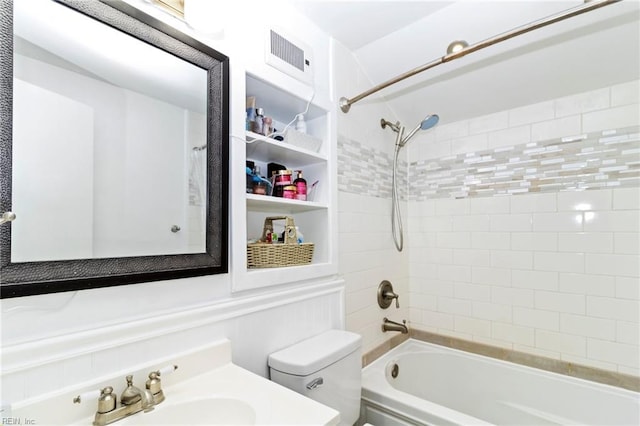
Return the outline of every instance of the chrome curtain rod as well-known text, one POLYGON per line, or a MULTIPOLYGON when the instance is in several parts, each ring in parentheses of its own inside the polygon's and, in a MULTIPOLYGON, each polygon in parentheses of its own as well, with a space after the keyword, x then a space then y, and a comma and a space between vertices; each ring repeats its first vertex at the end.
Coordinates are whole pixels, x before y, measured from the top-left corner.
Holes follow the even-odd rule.
POLYGON ((346 114, 350 109, 351 105, 359 101, 368 96, 405 79, 442 64, 465 56, 471 53, 512 38, 584 13, 621 1, 622 0, 585 0, 584 4, 577 7, 527 24, 464 48, 456 52, 448 54, 423 65, 413 69, 374 87, 350 99, 342 96, 339 101, 339 105, 342 111, 346 114))

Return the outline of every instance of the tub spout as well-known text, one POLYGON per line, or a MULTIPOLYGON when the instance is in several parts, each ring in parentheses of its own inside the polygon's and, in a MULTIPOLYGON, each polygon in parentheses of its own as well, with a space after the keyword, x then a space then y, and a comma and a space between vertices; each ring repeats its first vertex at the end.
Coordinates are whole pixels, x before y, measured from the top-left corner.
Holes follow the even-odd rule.
POLYGON ((391 331, 398 331, 404 334, 408 334, 408 329, 406 325, 406 319, 405 321, 404 319, 402 324, 392 321, 385 317, 383 320, 382 329, 384 332, 391 331))

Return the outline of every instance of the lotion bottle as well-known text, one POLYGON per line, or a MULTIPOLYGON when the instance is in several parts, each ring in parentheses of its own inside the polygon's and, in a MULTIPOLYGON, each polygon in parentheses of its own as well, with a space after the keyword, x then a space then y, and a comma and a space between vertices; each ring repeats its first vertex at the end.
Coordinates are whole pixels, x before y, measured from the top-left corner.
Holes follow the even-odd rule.
POLYGON ((296 187, 296 200, 307 201, 307 181, 303 178, 302 171, 298 169, 297 173, 297 177, 293 183, 296 187))

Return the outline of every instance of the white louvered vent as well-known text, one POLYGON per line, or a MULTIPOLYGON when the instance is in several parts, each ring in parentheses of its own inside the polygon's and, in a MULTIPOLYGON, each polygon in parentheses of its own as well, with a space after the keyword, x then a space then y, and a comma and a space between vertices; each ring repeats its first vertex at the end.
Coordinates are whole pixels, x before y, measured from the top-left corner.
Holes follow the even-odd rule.
POLYGON ((301 81, 311 85, 313 81, 312 72, 312 58, 311 49, 300 42, 292 39, 290 36, 283 35, 281 31, 275 31, 271 28, 267 37, 266 56, 266 62, 277 69, 301 81))

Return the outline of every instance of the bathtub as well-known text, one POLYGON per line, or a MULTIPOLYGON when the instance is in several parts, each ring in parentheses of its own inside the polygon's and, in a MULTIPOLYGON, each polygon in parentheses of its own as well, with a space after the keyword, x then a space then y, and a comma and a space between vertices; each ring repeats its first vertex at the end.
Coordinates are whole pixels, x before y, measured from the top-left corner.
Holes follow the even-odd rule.
POLYGON ((640 425, 640 394, 632 391, 553 373, 410 339, 363 369, 362 420, 377 426, 392 425, 468 425, 472 424, 527 425, 573 424, 586 425, 640 425), (396 378, 391 377, 394 369, 398 372, 396 378))

